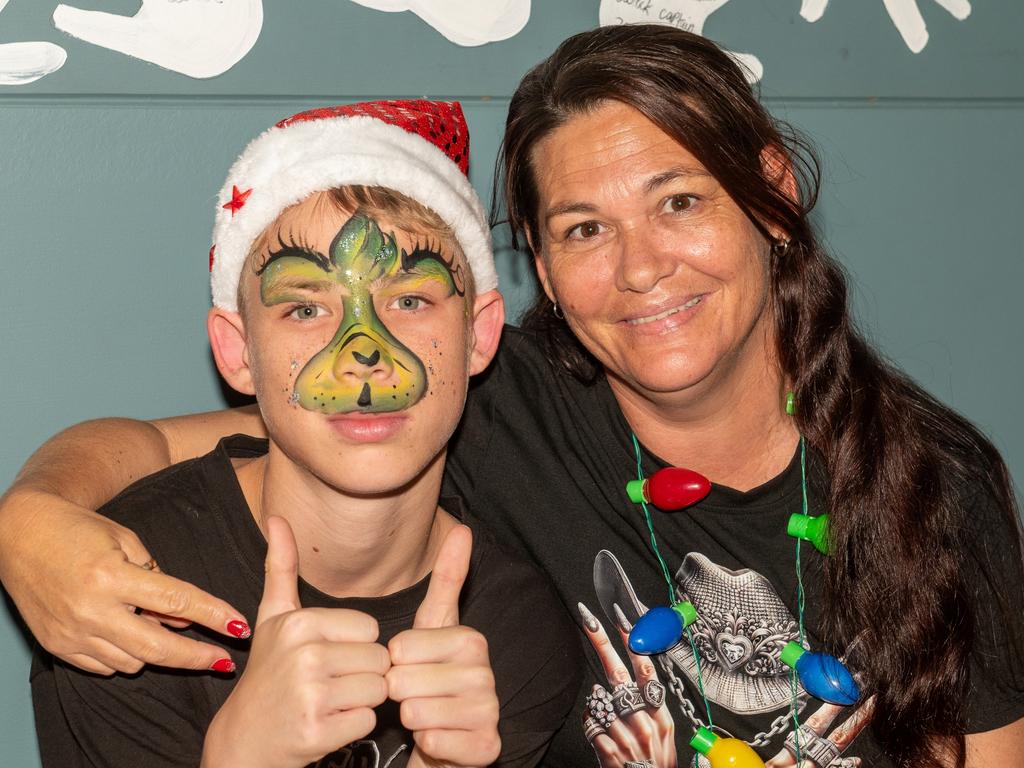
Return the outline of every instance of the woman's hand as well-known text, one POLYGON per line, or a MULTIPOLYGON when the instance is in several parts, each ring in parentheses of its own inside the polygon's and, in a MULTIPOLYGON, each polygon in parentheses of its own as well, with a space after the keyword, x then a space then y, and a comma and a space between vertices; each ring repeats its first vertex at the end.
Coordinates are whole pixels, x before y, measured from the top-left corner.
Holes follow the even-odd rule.
POLYGON ((403 725, 413 733, 415 746, 408 764, 409 768, 449 766, 488 766, 496 760, 500 752, 500 738, 498 732, 499 706, 486 640, 477 630, 459 625, 458 599, 470 565, 472 538, 470 529, 460 525, 449 532, 439 552, 433 568, 427 593, 417 612, 412 628, 396 635, 389 644, 392 668, 387 675, 390 698, 401 703, 400 715, 403 725))
POLYGON ((228 655, 222 648, 186 638, 159 626, 158 618, 178 627, 194 622, 224 634, 243 637, 248 635, 248 624, 235 608, 190 584, 157 572, 147 550, 133 532, 57 495, 34 490, 12 489, 0 502, 0 576, 28 626, 43 647, 65 662, 97 674, 135 673, 146 663, 188 669, 207 669, 228 655), (137 616, 136 607, 146 612, 137 616))
POLYGON ((628 650, 628 621, 616 604, 618 629, 632 666, 632 672, 624 665, 602 625, 583 603, 577 605, 589 639, 604 668, 609 689, 596 684, 588 701, 588 708, 583 714, 583 728, 597 755, 602 768, 620 768, 627 763, 649 763, 661 768, 677 768, 673 719, 666 703, 665 689, 658 677, 655 665, 650 657, 634 654, 628 650))
POLYGON ((302 609, 298 597, 298 554, 290 526, 283 518, 271 517, 267 520, 268 553, 266 578, 250 656, 244 673, 207 730, 202 766, 264 766, 268 768, 301 768, 337 749, 366 736, 376 727, 375 707, 387 699, 388 683, 385 676, 390 665, 387 648, 377 642, 378 630, 376 619, 362 612, 340 609, 302 609))

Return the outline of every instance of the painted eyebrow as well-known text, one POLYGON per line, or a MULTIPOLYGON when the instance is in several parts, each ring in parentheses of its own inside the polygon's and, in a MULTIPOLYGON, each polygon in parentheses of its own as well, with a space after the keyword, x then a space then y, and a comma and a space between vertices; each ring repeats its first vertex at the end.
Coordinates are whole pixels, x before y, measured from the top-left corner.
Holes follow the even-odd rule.
POLYGON ((307 278, 284 275, 285 276, 271 276, 269 286, 274 290, 299 290, 317 293, 322 293, 331 291, 338 286, 334 281, 329 279, 319 280, 312 280, 307 278))
POLYGON ((327 256, 317 251, 307 248, 296 246, 289 246, 282 243, 282 247, 278 250, 270 252, 261 267, 255 271, 257 276, 262 275, 266 270, 270 264, 279 259, 287 257, 298 258, 309 261, 319 267, 325 272, 331 272, 331 263, 327 256))

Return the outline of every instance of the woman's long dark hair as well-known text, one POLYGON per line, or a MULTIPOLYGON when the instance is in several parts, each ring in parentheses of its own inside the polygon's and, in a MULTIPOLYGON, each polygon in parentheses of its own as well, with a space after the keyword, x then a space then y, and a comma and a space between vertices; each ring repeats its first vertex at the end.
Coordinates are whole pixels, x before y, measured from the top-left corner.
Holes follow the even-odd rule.
MULTIPOLYGON (((862 676, 864 696, 875 696, 872 729, 887 755, 901 766, 963 766, 969 658, 973 637, 972 586, 964 575, 963 540, 970 528, 972 488, 990 494, 1010 530, 1019 530, 1011 482, 1005 465, 992 444, 966 420, 943 405, 879 356, 856 329, 849 310, 843 269, 819 244, 807 216, 816 202, 820 169, 811 146, 765 111, 737 65, 708 39, 660 25, 610 26, 574 36, 525 76, 511 102, 494 191, 503 192, 515 246, 525 233, 534 245, 542 243, 531 151, 541 139, 567 121, 611 99, 632 106, 694 154, 770 241, 769 227, 787 233, 789 248, 773 248, 770 260, 771 303, 779 364, 796 395, 796 425, 827 468, 831 550, 825 566, 822 634, 834 654, 850 650, 850 665, 862 676), (800 187, 798 201, 786 195, 763 160, 765 148, 780 152, 800 187)), ((601 375, 599 367, 541 292, 522 323, 542 337, 552 361, 587 382, 601 375)), ((1019 556, 1019 537, 1006 543, 1019 556)))

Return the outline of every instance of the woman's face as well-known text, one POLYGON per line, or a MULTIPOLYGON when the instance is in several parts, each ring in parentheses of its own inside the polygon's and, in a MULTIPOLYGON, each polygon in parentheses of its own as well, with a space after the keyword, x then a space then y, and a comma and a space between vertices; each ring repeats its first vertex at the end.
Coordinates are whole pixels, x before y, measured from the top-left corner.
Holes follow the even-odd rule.
POLYGON ((541 141, 531 155, 539 192, 538 218, 542 242, 536 245, 538 272, 549 298, 558 302, 574 334, 604 366, 614 385, 623 384, 642 396, 700 391, 766 362, 772 349, 767 309, 769 243, 695 157, 633 108, 609 101, 591 112, 574 118, 541 141))

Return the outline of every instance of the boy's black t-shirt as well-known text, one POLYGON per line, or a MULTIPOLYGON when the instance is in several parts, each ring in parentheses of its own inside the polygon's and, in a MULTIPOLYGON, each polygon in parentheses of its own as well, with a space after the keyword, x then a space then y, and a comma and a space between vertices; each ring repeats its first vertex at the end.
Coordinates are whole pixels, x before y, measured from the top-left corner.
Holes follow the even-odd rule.
MULTIPOLYGON (((627 668, 631 666, 616 630, 615 605, 633 622, 644 606, 666 605, 669 592, 640 507, 630 502, 624 486, 638 474, 631 432, 605 379, 588 386, 545 360, 537 339, 528 332, 507 326, 497 360, 473 385, 464 418, 449 449, 445 490, 459 495, 482 516, 501 541, 526 553, 552 578, 565 607, 579 626, 589 662, 579 700, 545 760, 545 766, 597 766, 596 754, 583 735, 584 699, 594 684, 613 688, 593 649, 578 606, 581 602, 603 625, 627 668)), ((793 765, 791 702, 790 677, 778 658, 781 646, 799 636, 795 540, 786 534, 789 515, 803 510, 799 451, 787 469, 765 484, 746 493, 716 485, 700 504, 680 512, 651 511, 658 544, 674 582, 675 595, 690 598, 700 615, 692 630, 715 731, 750 742, 765 761, 779 755, 778 765, 793 765)), ((1011 639, 1024 635, 1024 584, 1016 533, 994 505, 986 488, 979 488, 966 500, 976 524, 962 562, 975 592, 976 631, 970 671, 972 694, 966 705, 970 733, 996 728, 1024 716, 1024 661, 1014 656, 1011 639), (1010 612, 998 612, 995 595, 1004 597, 1010 612)), ((864 727, 869 708, 827 706, 800 693, 800 723, 812 723, 820 732, 801 734, 801 754, 816 764, 879 766, 891 765, 864 727)), ((689 765, 694 753, 687 743, 698 725, 708 725, 708 714, 697 685, 696 659, 688 642, 655 659, 674 725, 679 765, 689 765)), ((819 649, 820 576, 824 557, 806 543, 801 548, 802 577, 806 592, 805 627, 809 648, 819 649)), ((808 454, 809 513, 824 513, 820 465, 808 454)), ((648 476, 666 463, 642 449, 642 472, 648 476)))
MULTIPOLYGON (((231 640, 196 626, 185 634, 227 647, 238 668, 232 676, 147 667, 138 675, 104 678, 80 672, 38 651, 32 669, 32 690, 43 765, 64 768, 87 766, 199 766, 205 730, 246 667, 249 642, 231 640)), ((533 766, 539 761, 553 732, 560 726, 579 688, 579 641, 548 581, 520 556, 508 553, 455 499, 444 498, 441 505, 472 528, 474 536, 471 568, 460 599, 460 623, 477 629, 487 638, 500 704, 502 749, 499 766, 533 766)), ((254 621, 263 590, 266 542, 254 520, 238 484, 230 459, 256 457, 266 452, 267 441, 239 436, 224 439, 212 453, 141 480, 105 506, 100 512, 136 531, 164 572, 186 580, 227 600, 254 621)), ((367 738, 323 758, 317 766, 403 767, 413 744, 411 734, 401 726, 397 704, 389 701, 377 709, 378 727, 367 738)), ((299 593, 302 607, 348 608, 368 612, 379 621, 381 644, 410 626, 430 580, 426 579, 405 590, 382 598, 332 598, 300 580, 299 593)))

